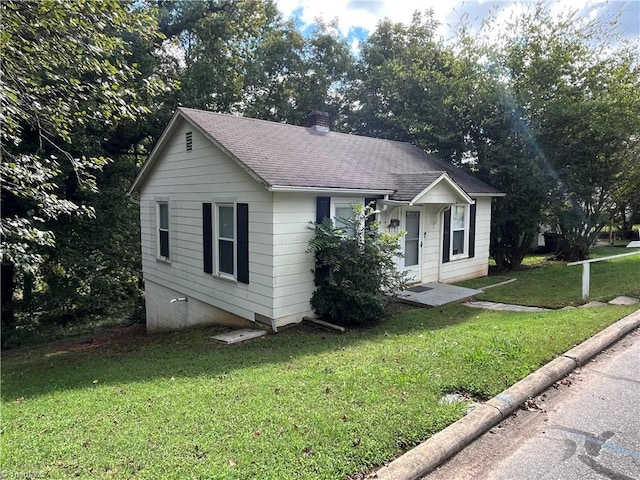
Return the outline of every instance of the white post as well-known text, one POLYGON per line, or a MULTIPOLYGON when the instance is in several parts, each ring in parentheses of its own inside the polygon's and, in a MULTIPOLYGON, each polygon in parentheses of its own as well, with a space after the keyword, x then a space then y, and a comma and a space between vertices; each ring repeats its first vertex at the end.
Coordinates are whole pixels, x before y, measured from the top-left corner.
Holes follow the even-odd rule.
POLYGON ((588 262, 583 263, 582 282, 582 297, 583 301, 587 302, 589 297, 590 283, 590 263, 588 262))
POLYGON ((583 265, 582 284, 582 298, 585 302, 588 301, 589 296, 590 282, 590 263, 602 261, 634 255, 640 255, 640 250, 632 252, 616 255, 599 258, 588 260, 567 263, 567 266, 579 265, 583 265))

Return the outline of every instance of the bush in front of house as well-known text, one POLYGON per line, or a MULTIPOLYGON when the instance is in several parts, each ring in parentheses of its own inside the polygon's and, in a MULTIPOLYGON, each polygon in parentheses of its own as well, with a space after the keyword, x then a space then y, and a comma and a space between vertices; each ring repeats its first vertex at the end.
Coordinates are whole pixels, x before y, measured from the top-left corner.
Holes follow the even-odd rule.
POLYGON ((316 255, 315 279, 316 289, 311 299, 311 305, 317 315, 323 319, 344 326, 362 326, 377 322, 387 314, 391 298, 386 294, 403 289, 405 282, 405 275, 397 271, 396 262, 401 253, 399 240, 403 234, 387 234, 379 231, 377 223, 366 218, 373 219, 375 212, 372 208, 354 204, 351 218, 341 218, 335 223, 326 218, 322 223, 313 225, 314 235, 310 241, 308 251, 316 255))

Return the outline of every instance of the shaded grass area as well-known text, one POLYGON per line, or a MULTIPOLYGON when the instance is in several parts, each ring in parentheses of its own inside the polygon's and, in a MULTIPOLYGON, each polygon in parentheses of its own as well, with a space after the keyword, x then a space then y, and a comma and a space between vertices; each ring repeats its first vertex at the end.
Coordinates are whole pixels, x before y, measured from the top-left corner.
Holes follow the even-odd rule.
MULTIPOLYGON (((514 283, 486 290, 484 294, 477 296, 479 300, 552 308, 560 308, 565 306, 582 304, 581 292, 582 284, 582 265, 567 266, 566 262, 557 262, 548 260, 548 256, 540 255, 527 256, 524 263, 525 268, 512 272, 500 273, 459 283, 459 285, 471 288, 480 288, 507 280, 517 278, 514 283)), ((640 254, 617 259, 591 263, 590 300, 606 302, 618 296, 623 295, 640 298, 640 254)), ((638 250, 614 247, 598 247, 591 250, 591 258, 599 258, 627 253, 638 250)))
POLYGON ((66 325, 53 321, 49 322, 31 318, 23 318, 29 315, 19 315, 16 327, 10 331, 3 331, 2 348, 7 349, 40 345, 72 338, 89 337, 107 328, 142 323, 142 319, 132 318, 131 311, 114 309, 115 310, 107 313, 80 316, 66 325))
POLYGON ((138 327, 122 328, 118 335, 88 343, 14 350, 4 355, 2 366, 2 472, 34 472, 47 478, 97 478, 336 479, 362 472, 391 459, 461 417, 465 406, 438 403, 444 392, 465 391, 480 399, 491 397, 570 347, 634 310, 633 306, 536 313, 482 311, 455 304, 440 308, 409 310, 370 329, 352 330, 341 336, 301 327, 237 345, 220 345, 210 339, 220 328, 199 329, 149 336, 138 327))

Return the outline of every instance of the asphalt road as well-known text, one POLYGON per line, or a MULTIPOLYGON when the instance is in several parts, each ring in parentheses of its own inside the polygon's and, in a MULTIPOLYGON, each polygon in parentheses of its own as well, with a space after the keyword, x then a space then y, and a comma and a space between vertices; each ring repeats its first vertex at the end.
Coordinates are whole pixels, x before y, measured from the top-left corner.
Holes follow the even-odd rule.
POLYGON ((640 330, 636 329, 583 367, 539 396, 522 409, 478 439, 444 465, 423 479, 430 480, 564 480, 640 480, 640 330))

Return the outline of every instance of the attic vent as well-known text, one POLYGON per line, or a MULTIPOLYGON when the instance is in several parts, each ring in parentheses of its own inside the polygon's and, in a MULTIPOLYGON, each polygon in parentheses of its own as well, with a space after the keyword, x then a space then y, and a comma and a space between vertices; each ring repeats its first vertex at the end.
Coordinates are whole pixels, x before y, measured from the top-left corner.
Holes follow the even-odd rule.
POLYGON ((193 145, 193 143, 192 132, 186 132, 185 136, 186 144, 186 151, 192 151, 193 145))

